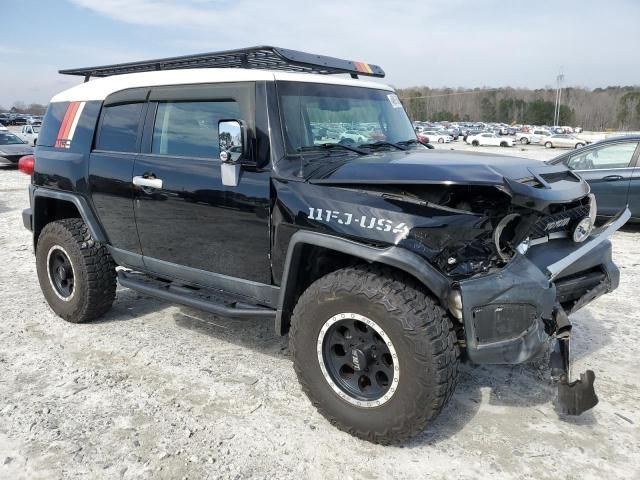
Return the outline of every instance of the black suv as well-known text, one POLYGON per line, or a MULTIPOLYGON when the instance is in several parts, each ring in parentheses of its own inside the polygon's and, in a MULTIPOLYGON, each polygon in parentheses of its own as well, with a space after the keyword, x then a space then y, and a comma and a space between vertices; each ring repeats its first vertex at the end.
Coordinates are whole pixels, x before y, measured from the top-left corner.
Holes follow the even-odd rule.
POLYGON ((629 218, 625 209, 599 230, 593 230, 595 203, 586 183, 566 168, 518 158, 432 150, 419 143, 398 97, 389 86, 361 81, 357 76, 385 76, 380 66, 270 47, 257 48, 63 71, 67 74, 106 78, 86 82, 54 97, 46 114, 34 158, 21 159, 21 170, 32 173, 31 208, 24 211, 24 225, 32 230, 39 283, 53 312, 69 322, 89 321, 107 312, 116 296, 116 283, 158 298, 229 317, 259 317, 272 321, 278 334, 289 334, 294 366, 304 392, 331 423, 361 438, 383 443, 400 441, 422 430, 439 413, 455 389, 460 359, 482 364, 523 362, 540 353, 550 336, 557 339, 551 362, 559 380, 559 406, 569 413, 580 413, 596 404, 592 371, 571 383, 568 375, 570 324, 567 315, 617 287, 619 278, 607 237, 629 218), (342 72, 357 78, 335 77, 342 72))

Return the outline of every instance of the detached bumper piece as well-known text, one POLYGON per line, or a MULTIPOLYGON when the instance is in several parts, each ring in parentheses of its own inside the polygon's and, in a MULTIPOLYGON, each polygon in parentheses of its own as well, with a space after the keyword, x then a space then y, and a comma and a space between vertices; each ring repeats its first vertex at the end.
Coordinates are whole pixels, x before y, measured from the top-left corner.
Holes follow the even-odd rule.
POLYGON ((587 370, 580 375, 580 379, 571 382, 570 346, 571 324, 564 310, 558 308, 555 315, 557 330, 555 347, 550 358, 550 365, 552 376, 559 378, 556 406, 560 414, 578 416, 596 406, 599 401, 594 389, 595 373, 591 370, 587 370))
POLYGON ((586 372, 581 374, 580 379, 569 383, 560 383, 558 386, 558 397, 557 402, 560 412, 567 415, 580 415, 586 411, 596 406, 599 401, 594 389, 595 373, 591 370, 586 370, 586 372))

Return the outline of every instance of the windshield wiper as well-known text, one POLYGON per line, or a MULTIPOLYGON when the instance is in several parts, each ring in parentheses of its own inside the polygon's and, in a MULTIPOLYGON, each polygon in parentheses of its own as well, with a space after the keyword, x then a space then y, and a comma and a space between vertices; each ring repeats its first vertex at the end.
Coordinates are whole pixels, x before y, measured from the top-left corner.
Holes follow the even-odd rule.
POLYGON ((407 146, 415 144, 416 145, 422 145, 428 148, 429 149, 434 149, 433 145, 429 143, 423 143, 419 141, 416 139, 408 139, 410 140, 406 140, 397 142, 398 144, 407 146))
POLYGON ((339 148, 357 153, 361 155, 365 155, 369 153, 365 151, 358 148, 343 144, 337 143, 325 143, 300 147, 296 150, 299 152, 310 151, 321 149, 330 150, 335 148, 339 148))
POLYGON ((386 141, 376 141, 376 142, 360 144, 360 147, 362 147, 377 148, 385 146, 390 146, 403 151, 407 150, 407 148, 399 143, 394 143, 386 141))

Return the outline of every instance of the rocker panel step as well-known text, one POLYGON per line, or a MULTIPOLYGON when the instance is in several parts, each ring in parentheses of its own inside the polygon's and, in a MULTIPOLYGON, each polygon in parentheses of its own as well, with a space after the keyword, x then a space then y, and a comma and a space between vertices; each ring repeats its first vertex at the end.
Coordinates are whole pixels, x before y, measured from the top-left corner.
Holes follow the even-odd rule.
POLYGON ((233 296, 219 292, 215 292, 202 289, 194 289, 153 279, 143 274, 119 271, 118 278, 120 285, 147 295, 152 296, 171 303, 176 303, 218 315, 231 318, 266 318, 271 319, 275 318, 276 310, 245 304, 233 296))

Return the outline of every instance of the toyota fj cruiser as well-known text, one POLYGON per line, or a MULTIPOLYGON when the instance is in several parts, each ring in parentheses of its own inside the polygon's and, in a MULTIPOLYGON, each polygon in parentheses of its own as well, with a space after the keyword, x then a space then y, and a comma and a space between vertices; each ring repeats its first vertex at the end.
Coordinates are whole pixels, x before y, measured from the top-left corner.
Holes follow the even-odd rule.
POLYGON ((594 229, 596 202, 586 183, 564 166, 511 157, 432 150, 419 142, 397 95, 386 85, 359 80, 360 76, 384 77, 379 66, 270 47, 256 48, 62 71, 66 74, 99 77, 56 95, 49 105, 33 157, 21 158, 20 169, 31 174, 30 208, 23 212, 24 225, 33 232, 38 279, 45 297, 55 313, 69 322, 87 322, 107 312, 116 297, 116 283, 147 295, 228 317, 272 319, 278 334, 289 334, 295 370, 305 393, 329 422, 361 438, 380 443, 398 442, 424 429, 442 409, 456 387, 459 360, 464 359, 480 364, 516 364, 538 355, 551 337, 556 343, 550 359, 559 381, 558 406, 567 413, 577 414, 597 404, 591 370, 572 383, 569 373, 570 314, 619 285, 608 237, 630 217, 626 208, 601 228, 594 229))

